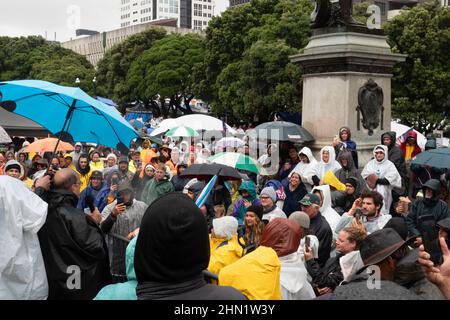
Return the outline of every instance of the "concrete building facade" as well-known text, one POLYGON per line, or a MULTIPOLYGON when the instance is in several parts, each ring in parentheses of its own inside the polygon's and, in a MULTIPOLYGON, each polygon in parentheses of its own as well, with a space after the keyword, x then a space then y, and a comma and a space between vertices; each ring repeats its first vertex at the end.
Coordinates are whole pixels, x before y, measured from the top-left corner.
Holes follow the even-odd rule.
POLYGON ((62 43, 61 46, 65 48, 69 49, 86 57, 89 62, 95 67, 96 67, 98 63, 103 57, 106 51, 113 47, 115 45, 125 40, 130 36, 148 29, 157 27, 165 29, 168 33, 186 34, 191 33, 203 34, 201 30, 197 30, 185 28, 177 28, 177 19, 167 19, 161 21, 145 23, 126 27, 107 32, 100 33, 96 35, 76 39, 62 43))
POLYGON ((121 7, 120 11, 121 23, 121 27, 126 27, 157 20, 170 19, 177 19, 177 27, 204 30, 211 19, 214 15, 215 5, 214 0, 121 0, 121 7))

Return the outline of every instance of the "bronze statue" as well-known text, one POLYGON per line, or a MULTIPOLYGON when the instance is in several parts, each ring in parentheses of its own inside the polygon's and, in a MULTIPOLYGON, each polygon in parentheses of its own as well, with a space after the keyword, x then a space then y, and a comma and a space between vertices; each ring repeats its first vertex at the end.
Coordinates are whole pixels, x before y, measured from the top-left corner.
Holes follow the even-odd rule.
POLYGON ((330 0, 315 0, 315 8, 311 15, 312 28, 319 28, 336 26, 343 25, 360 25, 352 16, 352 0, 339 0, 339 2, 331 3, 330 0))

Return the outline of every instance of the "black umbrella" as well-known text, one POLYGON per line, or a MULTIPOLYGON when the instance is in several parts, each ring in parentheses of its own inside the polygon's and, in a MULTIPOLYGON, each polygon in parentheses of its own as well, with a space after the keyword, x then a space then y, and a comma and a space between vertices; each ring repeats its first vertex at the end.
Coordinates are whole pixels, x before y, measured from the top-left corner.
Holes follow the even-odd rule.
POLYGON ((229 166, 214 163, 212 164, 194 164, 185 170, 181 175, 183 177, 190 177, 194 178, 195 177, 201 180, 209 180, 213 176, 218 175, 216 176, 221 177, 226 180, 241 180, 242 178, 241 174, 235 169, 229 166))
POLYGON ((282 121, 276 121, 272 122, 267 122, 255 127, 255 131, 258 137, 261 139, 280 141, 309 142, 315 141, 314 140, 313 136, 304 128, 296 124, 290 122, 282 121))

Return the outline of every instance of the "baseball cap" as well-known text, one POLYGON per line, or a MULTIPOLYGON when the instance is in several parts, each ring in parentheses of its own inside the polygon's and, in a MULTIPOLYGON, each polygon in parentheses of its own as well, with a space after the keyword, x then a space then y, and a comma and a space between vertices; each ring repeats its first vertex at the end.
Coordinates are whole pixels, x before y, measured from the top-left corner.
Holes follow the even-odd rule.
POLYGON ((300 204, 305 206, 309 206, 313 204, 319 205, 320 207, 320 200, 318 196, 314 194, 310 193, 307 193, 299 202, 300 204))

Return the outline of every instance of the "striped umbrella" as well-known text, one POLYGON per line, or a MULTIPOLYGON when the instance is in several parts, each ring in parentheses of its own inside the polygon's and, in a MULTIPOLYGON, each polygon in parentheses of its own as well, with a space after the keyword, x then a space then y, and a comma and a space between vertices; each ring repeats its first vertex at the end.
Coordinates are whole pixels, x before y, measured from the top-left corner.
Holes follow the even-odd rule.
POLYGON ((243 154, 239 153, 227 152, 223 152, 225 153, 220 153, 213 156, 207 159, 212 163, 216 163, 226 165, 234 168, 240 170, 245 170, 259 174, 259 165, 257 161, 243 154))
POLYGON ((197 137, 199 134, 193 129, 188 127, 182 126, 178 126, 180 127, 176 127, 168 131, 165 135, 168 137, 197 137))

